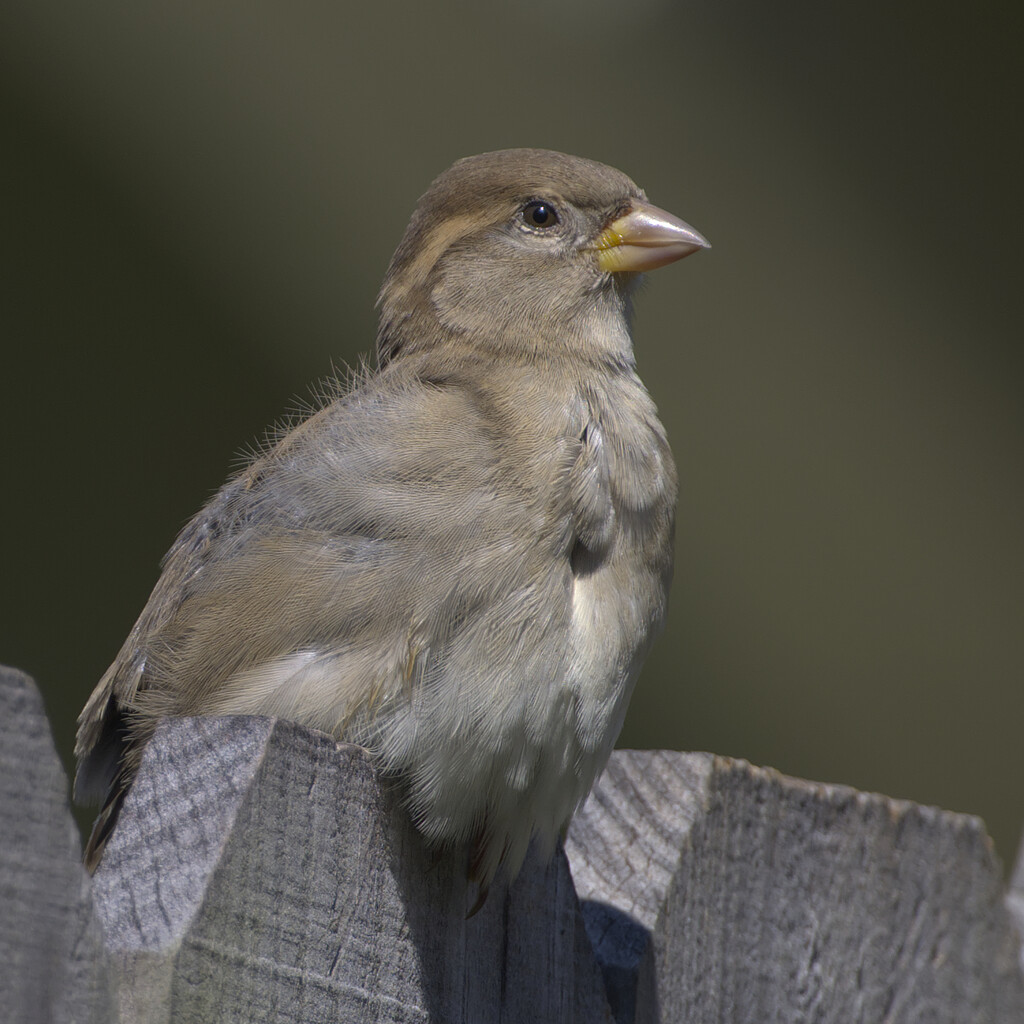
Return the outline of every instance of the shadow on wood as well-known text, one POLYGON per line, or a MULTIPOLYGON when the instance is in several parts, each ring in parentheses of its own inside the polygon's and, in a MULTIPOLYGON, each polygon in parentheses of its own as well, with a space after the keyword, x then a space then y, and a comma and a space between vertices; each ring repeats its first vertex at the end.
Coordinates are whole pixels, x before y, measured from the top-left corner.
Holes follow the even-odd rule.
POLYGON ((635 1006, 635 1020, 700 1021, 957 1022, 1024 1022, 1021 946, 1006 906, 1000 869, 981 820, 842 787, 810 783, 714 755, 618 751, 571 828, 567 849, 587 925, 614 1004, 635 1006), (625 916, 610 922, 608 904, 625 916))

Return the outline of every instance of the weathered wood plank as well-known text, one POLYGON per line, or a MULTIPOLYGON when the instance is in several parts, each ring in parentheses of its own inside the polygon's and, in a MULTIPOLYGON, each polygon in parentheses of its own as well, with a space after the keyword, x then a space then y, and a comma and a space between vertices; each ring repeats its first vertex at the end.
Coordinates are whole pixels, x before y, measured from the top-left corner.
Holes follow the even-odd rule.
POLYGON ((251 718, 176 720, 161 725, 92 884, 79 865, 79 844, 66 802, 66 786, 37 693, 27 676, 0 671, 0 810, 9 826, 0 849, 0 1008, 18 1022, 378 1021, 382 1022, 611 1021, 664 1021, 1015 1024, 1024 1019, 1021 945, 1011 921, 1024 905, 1024 861, 1007 896, 988 840, 978 820, 833 786, 807 783, 713 755, 618 751, 567 838, 572 875, 561 853, 549 866, 530 860, 511 889, 496 889, 477 918, 464 919, 468 896, 459 857, 429 854, 363 751, 287 723, 251 718))
POLYGON ((958 1024, 1024 1021, 1024 984, 1020 968, 1020 943, 1005 905, 999 868, 980 820, 839 787, 808 783, 713 755, 620 751, 571 829, 567 849, 590 933, 612 988, 618 1019, 644 1021, 813 1022, 842 1024, 925 1021, 958 1024))
POLYGON ((41 699, 33 681, 20 671, 0 666, 0 819, 3 823, 3 838, 0 842, 0 1018, 25 1024, 109 1021, 101 962, 99 930, 92 916, 89 881, 82 867, 79 835, 68 806, 66 777, 56 752, 41 699))
POLYGON ((611 1019, 563 855, 547 866, 529 862, 511 891, 495 890, 479 915, 466 921, 467 889, 459 858, 430 856, 361 750, 291 724, 264 718, 176 720, 163 725, 147 750, 140 773, 94 880, 95 897, 109 947, 116 955, 118 1000, 123 1021, 288 1021, 473 1022, 598 1021, 611 1019))
POLYGON ((1014 869, 1011 877, 1009 889, 1006 899, 1007 906, 1019 936, 1022 940, 1021 959, 1021 968, 1024 972, 1024 836, 1022 836, 1014 869))

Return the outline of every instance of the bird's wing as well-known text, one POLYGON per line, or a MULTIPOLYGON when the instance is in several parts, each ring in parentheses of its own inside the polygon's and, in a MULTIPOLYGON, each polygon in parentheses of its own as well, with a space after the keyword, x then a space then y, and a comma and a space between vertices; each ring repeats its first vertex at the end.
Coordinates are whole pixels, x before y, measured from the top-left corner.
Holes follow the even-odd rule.
MULTIPOLYGON (((78 748, 81 765, 76 787, 82 797, 111 783, 111 769, 104 739, 119 729, 118 709, 130 708, 137 728, 168 714, 235 713, 276 714, 339 734, 359 715, 400 699, 429 670, 435 677, 449 657, 458 664, 460 650, 522 651, 523 635, 534 631, 543 588, 567 585, 551 568, 567 551, 571 514, 565 468, 573 453, 553 444, 546 470, 510 473, 499 468, 511 456, 476 390, 454 381, 391 378, 385 387, 370 381, 319 412, 223 488, 181 534, 165 560, 162 575, 139 620, 81 715, 78 748), (469 630, 474 635, 459 648, 453 637, 469 630)), ((549 614, 542 628, 556 631, 564 626, 549 614)))

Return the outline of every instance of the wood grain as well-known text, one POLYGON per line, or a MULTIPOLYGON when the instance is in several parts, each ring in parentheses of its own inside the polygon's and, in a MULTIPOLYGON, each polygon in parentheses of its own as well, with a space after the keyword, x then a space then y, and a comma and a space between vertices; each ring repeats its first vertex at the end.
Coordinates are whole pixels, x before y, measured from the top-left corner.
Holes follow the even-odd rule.
POLYGON ((363 750, 283 721, 242 717, 164 721, 149 748, 98 872, 89 880, 66 799, 67 785, 34 683, 20 672, 0 670, 0 806, 6 826, 0 850, 0 1005, 4 1019, 37 1022, 402 1022, 449 1024, 585 1022, 928 1024, 1018 1024, 1024 1020, 1024 983, 1018 927, 1024 927, 1024 862, 1007 892, 980 820, 840 787, 809 783, 711 754, 618 751, 571 827, 565 846, 548 865, 531 856, 512 887, 496 886, 483 910, 469 921, 464 855, 429 853, 363 750))
POLYGON ((1007 1022, 1024 1021, 1024 989, 1020 966, 1020 940, 1005 904, 1001 874, 981 820, 836 786, 813 784, 714 755, 619 751, 570 830, 568 852, 588 927, 617 1008, 628 999, 637 1021, 838 1022, 1007 1022))
POLYGON ((32 679, 17 670, 0 666, 0 821, 4 822, 0 844, 0 1018, 21 1024, 110 1020, 99 929, 94 916, 89 880, 82 867, 80 837, 68 805, 68 782, 54 746, 42 701, 32 679))

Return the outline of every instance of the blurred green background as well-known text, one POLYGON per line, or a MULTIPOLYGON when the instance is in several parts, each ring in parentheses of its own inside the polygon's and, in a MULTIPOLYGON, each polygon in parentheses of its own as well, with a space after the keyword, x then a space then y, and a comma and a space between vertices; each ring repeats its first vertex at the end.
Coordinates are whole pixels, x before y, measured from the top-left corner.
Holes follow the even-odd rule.
POLYGON ((33 672, 44 692, 62 753, 69 761, 75 715, 140 611, 171 539, 268 424, 309 396, 309 384, 373 345, 375 291, 418 195, 457 156, 518 144, 558 148, 615 164, 710 238, 715 249, 650 276, 635 328, 639 364, 668 426, 681 471, 677 572, 669 625, 638 686, 621 744, 719 751, 786 771, 983 815, 1005 862, 1013 857, 1024 815, 1024 533, 1024 378, 1021 231, 1024 7, 863 4, 553 0, 503 4, 184 2, 10 0, 0 10, 0 173, 3 181, 4 539, 0 659, 33 672))

